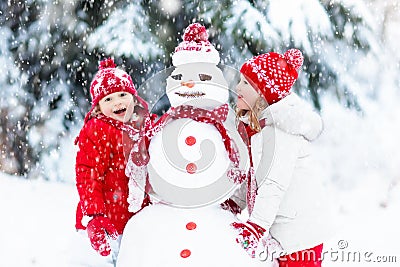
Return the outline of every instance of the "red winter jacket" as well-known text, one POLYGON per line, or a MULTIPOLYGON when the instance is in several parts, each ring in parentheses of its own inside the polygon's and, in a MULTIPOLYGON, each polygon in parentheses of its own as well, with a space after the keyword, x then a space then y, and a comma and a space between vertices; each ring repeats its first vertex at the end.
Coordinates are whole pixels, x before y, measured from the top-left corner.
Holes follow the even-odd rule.
POLYGON ((102 214, 108 217, 117 229, 119 234, 122 234, 124 227, 133 214, 128 211, 128 182, 129 178, 125 175, 125 168, 128 156, 133 144, 126 133, 105 121, 97 118, 91 118, 83 127, 79 135, 78 140, 79 150, 76 157, 76 184, 80 199, 77 209, 76 226, 80 229, 82 215, 89 215, 102 214))

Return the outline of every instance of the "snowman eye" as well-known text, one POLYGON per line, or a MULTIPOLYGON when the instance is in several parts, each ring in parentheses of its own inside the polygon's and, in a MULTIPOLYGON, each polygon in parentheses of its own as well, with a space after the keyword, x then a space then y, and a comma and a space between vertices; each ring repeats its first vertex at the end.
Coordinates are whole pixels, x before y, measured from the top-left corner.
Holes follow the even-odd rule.
POLYGON ((182 80, 182 74, 178 74, 176 75, 172 75, 171 78, 175 80, 182 80))
POLYGON ((199 77, 201 81, 207 81, 212 79, 212 76, 207 74, 199 74, 199 77))

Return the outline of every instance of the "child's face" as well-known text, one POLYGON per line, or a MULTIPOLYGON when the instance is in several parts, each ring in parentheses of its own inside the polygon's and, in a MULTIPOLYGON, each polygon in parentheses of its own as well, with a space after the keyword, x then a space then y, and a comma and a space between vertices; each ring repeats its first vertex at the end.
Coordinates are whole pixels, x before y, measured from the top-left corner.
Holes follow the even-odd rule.
POLYGON ((240 109, 247 110, 251 110, 255 105, 256 101, 260 96, 257 91, 253 88, 243 75, 241 73, 240 77, 240 81, 237 85, 236 88, 238 96, 237 101, 237 108, 240 109))
POLYGON ((132 116, 136 102, 132 94, 126 92, 120 91, 121 92, 116 92, 108 95, 101 99, 99 102, 100 111, 106 116, 122 122, 128 122, 132 116))

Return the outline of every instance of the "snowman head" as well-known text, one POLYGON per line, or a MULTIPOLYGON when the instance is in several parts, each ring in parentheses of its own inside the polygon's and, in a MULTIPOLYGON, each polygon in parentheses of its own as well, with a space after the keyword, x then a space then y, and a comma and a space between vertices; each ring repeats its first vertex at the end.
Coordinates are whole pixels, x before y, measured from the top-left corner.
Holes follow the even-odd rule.
POLYGON ((172 107, 176 107, 182 105, 190 105, 201 108, 212 109, 228 102, 229 94, 228 86, 221 70, 216 65, 209 63, 188 63, 190 64, 179 65, 167 79, 167 85, 166 92, 172 107))
POLYGON ((182 105, 190 105, 201 108, 212 109, 225 103, 227 103, 229 96, 228 84, 223 75, 221 69, 217 67, 220 59, 219 54, 214 47, 208 40, 208 35, 204 26, 197 23, 193 23, 187 27, 183 36, 183 41, 176 48, 172 58, 173 64, 176 68, 167 79, 167 85, 166 92, 172 107, 176 107, 182 105))

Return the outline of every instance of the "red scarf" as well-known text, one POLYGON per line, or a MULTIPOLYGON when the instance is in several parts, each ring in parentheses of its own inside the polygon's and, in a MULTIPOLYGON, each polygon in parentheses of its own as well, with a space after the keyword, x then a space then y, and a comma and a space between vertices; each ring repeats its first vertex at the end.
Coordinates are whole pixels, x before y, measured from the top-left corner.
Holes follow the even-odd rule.
MULTIPOLYGON (((221 135, 226 150, 233 166, 227 171, 227 177, 235 183, 240 184, 246 179, 246 175, 243 170, 239 170, 239 161, 240 159, 238 149, 236 143, 230 137, 223 123, 227 118, 229 109, 227 104, 224 104, 210 111, 205 109, 198 108, 188 105, 182 105, 175 108, 173 107, 168 110, 156 123, 147 128, 142 129, 139 135, 140 143, 145 143, 140 140, 146 139, 149 140, 162 130, 164 126, 172 120, 184 118, 188 118, 198 122, 208 123, 214 125, 221 135)), ((138 166, 147 165, 149 158, 147 147, 144 154, 142 149, 137 150, 139 151, 132 150, 130 157, 133 163, 138 166), (145 159, 142 155, 146 155, 145 159)))
POLYGON ((247 173, 239 168, 239 156, 238 149, 235 142, 230 137, 223 123, 227 118, 229 109, 227 103, 211 111, 186 105, 179 106, 175 108, 171 108, 154 124, 151 123, 142 127, 138 136, 138 147, 134 147, 131 151, 127 169, 127 176, 130 177, 130 197, 131 201, 129 201, 131 211, 136 211, 140 206, 143 194, 138 185, 144 186, 148 175, 146 166, 149 160, 149 156, 147 146, 146 144, 172 120, 184 118, 192 119, 195 121, 207 123, 214 125, 221 135, 224 145, 232 164, 227 172, 228 179, 237 184, 241 184, 247 177, 247 173))
MULTIPOLYGON (((250 167, 249 172, 247 176, 247 189, 246 200, 248 208, 249 216, 252 212, 254 207, 258 187, 257 182, 255 175, 255 172, 252 158, 251 149, 251 138, 253 135, 259 133, 252 129, 251 129, 250 125, 245 125, 241 122, 238 126, 238 130, 242 137, 242 138, 247 145, 249 157, 250 157, 250 167)), ((266 119, 262 119, 259 121, 261 129, 265 127, 266 123, 266 119)))

